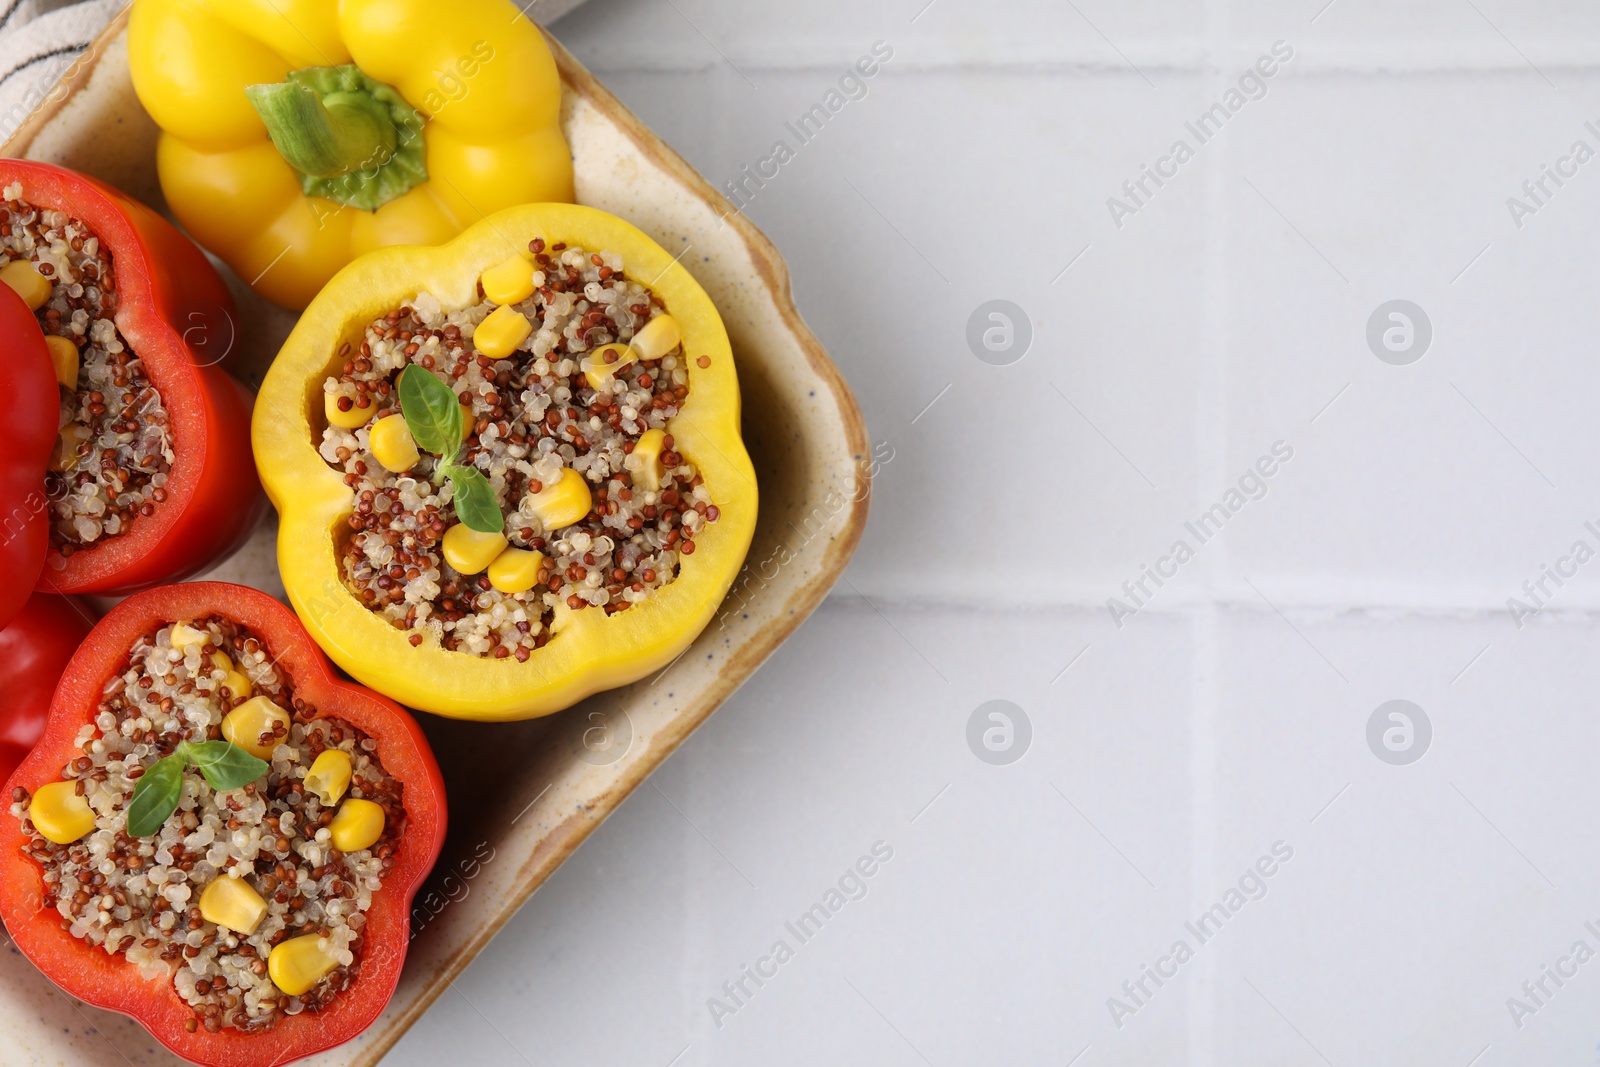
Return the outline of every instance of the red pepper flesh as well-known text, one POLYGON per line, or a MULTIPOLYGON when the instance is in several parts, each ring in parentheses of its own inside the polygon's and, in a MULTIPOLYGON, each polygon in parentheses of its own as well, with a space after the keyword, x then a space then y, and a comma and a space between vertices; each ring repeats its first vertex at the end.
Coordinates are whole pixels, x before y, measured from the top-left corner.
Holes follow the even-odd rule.
POLYGON ((0 518, 0 629, 18 613, 42 572, 48 547, 48 509, 43 476, 57 437, 59 418, 59 392, 53 364, 35 315, 11 288, 0 284, 0 337, 5 339, 4 352, 0 354, 0 518))
POLYGON ((170 622, 222 616, 245 626, 266 648, 270 657, 293 679, 296 695, 316 707, 319 716, 347 720, 377 742, 377 757, 388 772, 402 782, 407 825, 392 867, 368 909, 363 953, 355 980, 322 1010, 287 1017, 265 1032, 248 1034, 235 1029, 186 1031, 193 1014, 166 976, 143 980, 138 967, 66 932, 58 912, 43 907, 42 867, 21 850, 28 841, 17 818, 0 813, 0 916, 19 949, 66 993, 84 1002, 133 1017, 174 1054, 205 1067, 273 1067, 331 1048, 355 1037, 376 1019, 393 995, 408 946, 410 903, 439 855, 446 829, 446 800, 442 776, 419 725, 399 704, 339 677, 290 609, 259 590, 223 583, 202 582, 163 586, 135 595, 109 612, 79 648, 56 692, 43 738, 5 785, 6 802, 16 786, 32 791, 59 778, 66 763, 81 754, 75 742, 78 730, 95 717, 106 681, 125 667, 134 641, 170 622))
MULTIPOLYGON (((0 187, 20 182, 23 199, 36 206, 56 209, 87 224, 109 253, 119 298, 114 324, 162 398, 169 415, 175 458, 166 486, 167 499, 116 536, 75 549, 69 557, 50 550, 37 587, 44 592, 121 595, 203 571, 233 552, 249 535, 264 507, 249 441, 251 397, 219 364, 236 342, 239 319, 226 285, 199 249, 161 216, 119 191, 85 175, 41 162, 0 159, 0 187)), ((4 319, 0 324, 12 345, 21 330, 4 319)), ((42 480, 44 463, 35 469, 42 480)))
POLYGON ((94 624, 95 616, 87 604, 76 598, 34 592, 8 626, 0 631, 0 780, 9 777, 41 737, 55 689, 71 657, 94 624))

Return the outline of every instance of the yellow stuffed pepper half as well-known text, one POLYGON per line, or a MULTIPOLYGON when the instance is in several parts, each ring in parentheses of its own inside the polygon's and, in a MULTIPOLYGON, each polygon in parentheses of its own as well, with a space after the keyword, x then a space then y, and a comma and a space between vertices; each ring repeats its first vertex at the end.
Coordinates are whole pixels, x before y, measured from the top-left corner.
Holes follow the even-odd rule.
POLYGON ((568 204, 532 204, 500 211, 438 247, 394 247, 367 254, 341 270, 310 304, 264 379, 253 416, 253 448, 267 493, 281 515, 277 560, 290 601, 319 645, 355 679, 409 706, 456 718, 505 721, 549 714, 602 690, 631 683, 670 664, 709 623, 742 565, 757 519, 756 477, 741 438, 738 380, 725 328, 710 298, 682 265, 637 228, 602 211, 568 204))

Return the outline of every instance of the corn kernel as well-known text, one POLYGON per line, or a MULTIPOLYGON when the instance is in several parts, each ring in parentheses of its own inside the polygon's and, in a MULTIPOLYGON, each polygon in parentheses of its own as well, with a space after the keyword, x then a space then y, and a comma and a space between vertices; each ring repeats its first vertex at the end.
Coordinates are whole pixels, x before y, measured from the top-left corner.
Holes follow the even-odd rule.
POLYGON ((54 335, 47 335, 45 339, 52 360, 59 385, 70 391, 75 390, 78 384, 80 367, 80 354, 78 346, 71 340, 65 337, 54 335))
POLYGON ((345 801, 329 825, 332 842, 339 851, 348 853, 360 851, 370 847, 382 837, 385 821, 383 808, 373 801, 352 798, 345 801))
POLYGON ((50 470, 60 472, 69 472, 76 469, 81 459, 78 450, 81 445, 89 440, 91 434, 87 426, 74 422, 61 429, 48 464, 50 470))
POLYGON ((592 508, 592 495, 589 485, 582 475, 570 468, 563 468, 559 480, 544 487, 542 491, 531 496, 533 513, 539 517, 546 531, 554 531, 572 525, 585 517, 592 508))
POLYGON ((247 676, 237 670, 227 655, 219 651, 213 651, 210 657, 214 669, 223 671, 225 676, 221 683, 237 699, 245 699, 250 697, 253 691, 253 687, 247 676))
POLYGON ((660 457, 664 449, 664 431, 653 428, 644 433, 636 443, 630 456, 639 459, 639 466, 635 469, 630 463, 629 467, 635 487, 650 492, 660 491, 665 477, 665 469, 660 457))
POLYGON ((488 577, 493 587, 504 593, 513 594, 527 591, 537 584, 540 567, 544 558, 539 552, 509 547, 499 554, 488 568, 488 577))
POLYGON ((284 940, 273 948, 268 959, 268 970, 272 983, 281 991, 290 996, 300 996, 308 992, 337 967, 339 962, 322 946, 322 940, 318 934, 312 933, 284 940))
POLYGON ((515 255, 501 263, 482 272, 480 280, 485 296, 488 300, 501 305, 515 304, 527 299, 535 290, 532 279, 533 264, 520 255, 515 255))
POLYGON ((471 436, 475 431, 475 425, 477 417, 469 403, 461 403, 463 434, 463 440, 471 436))
POLYGON ((32 262, 24 259, 18 259, 10 262, 0 269, 0 281, 9 286, 19 294, 30 309, 36 311, 48 301, 53 289, 53 284, 39 272, 32 262))
POLYGON ((85 798, 77 794, 75 782, 55 781, 40 787, 34 794, 29 807, 29 817, 37 831, 50 842, 63 845, 73 843, 91 832, 95 827, 95 815, 85 798))
POLYGON ((393 414, 378 420, 369 430, 369 446, 373 455, 381 465, 391 472, 399 473, 410 470, 420 459, 420 453, 403 415, 393 414))
POLYGON ((205 631, 180 621, 173 624, 169 632, 169 642, 174 649, 186 652, 190 646, 203 646, 211 641, 211 635, 205 631))
POLYGON ((209 882, 199 897, 199 908, 202 918, 234 933, 248 937, 253 933, 268 910, 268 905, 258 892, 241 878, 223 875, 209 882))
POLYGON ((338 403, 342 394, 334 393, 324 393, 325 417, 331 426, 351 430, 364 426, 376 411, 376 407, 370 403, 365 407, 358 406, 352 397, 352 405, 349 410, 341 410, 338 403))
POLYGON ((445 561, 461 575, 477 574, 487 568, 506 546, 507 539, 500 533, 485 533, 473 530, 459 522, 445 531, 442 544, 445 561))
POLYGON ((316 795, 325 807, 331 807, 338 803, 348 789, 352 776, 352 764, 350 756, 341 749, 325 749, 314 761, 303 781, 304 787, 316 795))
POLYGON ((596 349, 585 362, 584 375, 590 386, 597 391, 608 391, 611 387, 615 375, 638 358, 637 354, 627 345, 619 343, 611 343, 596 349), (608 362, 607 355, 615 352, 616 360, 608 362))
POLYGON ((667 314, 660 314, 648 321, 635 335, 630 344, 641 360, 658 360, 678 346, 681 340, 681 331, 675 319, 667 314))
POLYGON ((222 736, 244 750, 262 759, 269 759, 274 748, 286 738, 291 719, 288 712, 265 696, 257 696, 246 701, 228 713, 221 725, 222 736), (285 732, 275 733, 275 727, 281 723, 285 732), (265 743, 261 742, 262 735, 271 735, 265 743))
POLYGON ((211 670, 221 670, 223 676, 221 685, 227 686, 227 690, 241 701, 250 695, 254 688, 240 670, 234 670, 234 662, 225 654, 214 650, 211 654, 211 670))
POLYGON ((476 327, 472 340, 475 347, 484 355, 492 359, 500 359, 510 355, 532 331, 532 325, 526 316, 509 306, 499 306, 476 327))

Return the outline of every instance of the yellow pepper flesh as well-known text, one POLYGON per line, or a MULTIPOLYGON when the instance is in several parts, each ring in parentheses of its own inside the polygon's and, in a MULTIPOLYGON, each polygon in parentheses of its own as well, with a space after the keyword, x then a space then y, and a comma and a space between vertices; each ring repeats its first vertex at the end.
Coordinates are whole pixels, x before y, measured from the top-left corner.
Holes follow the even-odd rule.
MULTIPOLYGON (((519 203, 573 199, 572 158, 559 127, 560 79, 542 32, 507 0, 340 0, 135 0, 129 24, 129 59, 134 85, 141 101, 163 131, 156 151, 159 176, 168 205, 187 230, 266 297, 288 307, 303 307, 337 270, 366 251, 397 244, 437 244, 486 214, 519 203), (427 178, 372 210, 304 192, 300 172, 280 153, 245 89, 284 84, 292 72, 349 66, 394 91, 425 120, 419 158, 427 178)), ((391 155, 375 152, 345 163, 352 170, 388 165, 391 155)), ((498 263, 516 249, 501 247, 498 263)))
POLYGON ((260 389, 252 425, 255 457, 269 496, 280 513, 277 561, 290 601, 318 644, 355 679, 411 707, 457 718, 504 721, 547 714, 572 705, 591 693, 626 684, 659 670, 681 653, 710 622, 743 563, 756 521, 757 485, 741 436, 738 383, 727 335, 714 305, 686 269, 645 235, 622 220, 590 208, 561 204, 530 204, 501 212, 468 229, 442 248, 389 248, 355 261, 311 303, 272 365, 260 389), (681 559, 678 577, 626 612, 557 612, 550 642, 522 662, 449 651, 432 642, 418 646, 349 592, 341 577, 342 537, 354 504, 353 491, 316 451, 323 426, 311 418, 332 352, 358 326, 427 290, 449 308, 477 304, 479 274, 506 259, 507 240, 524 246, 534 238, 617 252, 632 276, 647 278, 680 327, 686 350, 710 356, 707 366, 688 360, 689 394, 668 427, 676 449, 695 465, 721 515, 695 534, 696 552, 681 559))

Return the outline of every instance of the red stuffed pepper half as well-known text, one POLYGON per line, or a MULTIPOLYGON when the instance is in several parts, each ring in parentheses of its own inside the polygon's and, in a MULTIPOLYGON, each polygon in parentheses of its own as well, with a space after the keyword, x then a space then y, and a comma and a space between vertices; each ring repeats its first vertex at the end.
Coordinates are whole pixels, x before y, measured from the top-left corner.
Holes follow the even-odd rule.
MULTIPOLYGON (((48 164, 0 159, 0 277, 32 310, 30 329, 42 329, 59 390, 59 417, 46 463, 16 469, 45 485, 48 553, 37 583, 40 591, 120 595, 199 572, 231 553, 248 535, 260 513, 261 498, 249 443, 250 394, 218 365, 234 344, 237 316, 227 287, 197 247, 153 211, 92 178, 48 164)), ((26 332, 13 313, 0 314, 8 346, 17 347, 26 332)))
POLYGON ((198 1065, 269 1067, 319 1052, 353 1038, 377 1018, 393 994, 408 947, 410 902, 439 855, 446 828, 445 787, 427 742, 412 717, 389 699, 339 678, 292 612, 262 592, 224 583, 191 583, 146 590, 113 609, 82 643, 55 695, 43 738, 8 782, 10 814, 0 816, 0 917, 21 951, 70 996, 133 1017, 174 1053, 198 1065))

